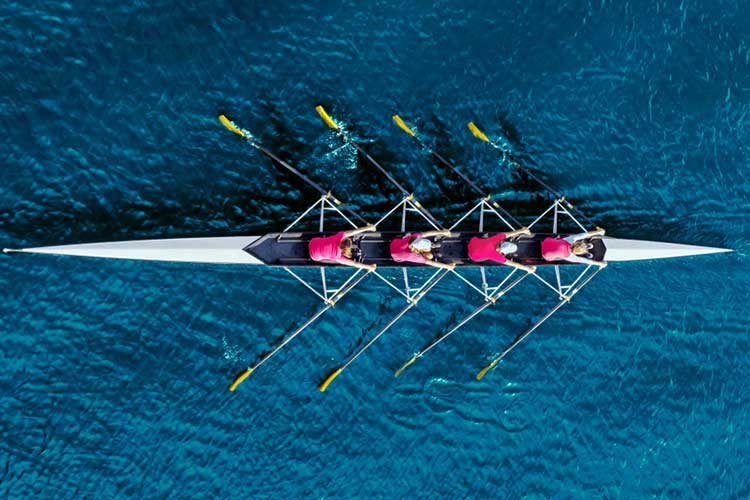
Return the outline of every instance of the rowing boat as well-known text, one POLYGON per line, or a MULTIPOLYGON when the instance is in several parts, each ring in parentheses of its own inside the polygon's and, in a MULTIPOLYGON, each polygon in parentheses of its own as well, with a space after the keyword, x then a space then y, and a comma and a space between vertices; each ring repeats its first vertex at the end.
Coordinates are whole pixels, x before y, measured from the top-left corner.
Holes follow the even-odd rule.
MULTIPOLYGON (((409 125, 396 114, 393 121, 439 163, 459 176, 478 196, 478 200, 456 223, 446 228, 401 184, 358 143, 319 105, 316 109, 323 120, 347 146, 352 148, 385 177, 404 195, 401 201, 376 222, 376 227, 391 216, 401 216, 401 231, 374 231, 358 237, 359 260, 366 264, 377 264, 377 270, 352 269, 348 278, 337 286, 328 283, 325 270, 337 265, 313 261, 309 256, 310 239, 337 233, 325 229, 326 222, 333 215, 354 228, 368 222, 324 188, 264 147, 256 138, 223 115, 219 117, 221 123, 263 154, 301 179, 320 193, 320 198, 281 232, 252 236, 138 240, 10 249, 3 249, 7 253, 31 253, 100 258, 211 264, 255 265, 282 268, 323 301, 324 306, 271 350, 261 356, 235 378, 230 387, 233 392, 246 378, 307 328, 369 275, 378 278, 404 297, 407 304, 366 343, 330 374, 318 388, 322 391, 443 279, 449 275, 456 277, 481 296, 483 302, 470 314, 443 332, 396 371, 396 376, 488 307, 493 305, 530 275, 555 293, 557 302, 545 315, 519 336, 476 375, 479 380, 522 341, 568 302, 601 271, 602 267, 546 261, 541 256, 541 242, 549 236, 564 237, 571 234, 558 231, 561 218, 565 217, 584 232, 594 224, 563 196, 514 159, 506 142, 490 140, 473 122, 468 125, 472 134, 498 151, 502 162, 522 171, 554 197, 554 202, 527 227, 532 228, 545 218, 552 218, 551 231, 519 239, 514 260, 525 265, 553 269, 553 279, 543 277, 540 272, 523 273, 514 268, 495 283, 490 277, 491 268, 506 267, 492 261, 474 262, 468 256, 468 242, 472 237, 488 235, 488 221, 495 220, 512 230, 519 228, 521 223, 467 176, 423 141, 409 125), (407 215, 415 215, 425 224, 439 230, 450 229, 450 236, 442 237, 435 257, 443 262, 456 264, 456 268, 434 270, 427 279, 419 283, 408 273, 419 264, 393 261, 389 249, 391 241, 407 234, 407 215), (294 268, 320 268, 321 282, 318 288, 301 277, 294 268), (298 232, 293 229, 304 219, 311 216, 318 217, 319 225, 317 232, 298 232), (396 286, 381 273, 387 268, 400 268, 403 278, 403 287, 396 286), (563 284, 560 267, 584 268, 569 284, 563 284), (481 281, 477 283, 462 274, 459 270, 472 267, 481 269, 481 281), (459 230, 458 226, 476 215, 479 220, 476 230, 459 230)), ((603 236, 592 240, 592 256, 595 261, 619 262, 694 256, 732 251, 728 249, 666 242, 625 239, 603 236)))
MULTIPOLYGON (((309 243, 312 238, 336 234, 333 232, 287 232, 253 236, 142 240, 64 245, 17 249, 3 249, 7 253, 32 253, 118 259, 195 263, 309 267, 333 267, 337 265, 312 261, 309 255, 309 243)), ((604 236, 595 243, 594 260, 618 261, 633 261, 693 256, 732 251, 727 249, 662 242, 613 238, 604 236)), ((361 236, 358 243, 363 252, 362 262, 380 267, 413 267, 417 265, 407 262, 395 262, 390 258, 389 247, 391 239, 403 237, 406 233, 398 232, 373 232, 361 236)), ((486 235, 481 232, 453 232, 451 236, 441 240, 442 260, 455 263, 461 267, 489 267, 501 265, 492 261, 474 262, 469 259, 467 253, 468 241, 473 237, 486 235)), ((541 259, 541 242, 545 237, 558 236, 550 233, 537 233, 531 238, 519 241, 519 249, 515 259, 523 264, 539 266, 552 265, 574 265, 564 261, 554 263, 541 259)))

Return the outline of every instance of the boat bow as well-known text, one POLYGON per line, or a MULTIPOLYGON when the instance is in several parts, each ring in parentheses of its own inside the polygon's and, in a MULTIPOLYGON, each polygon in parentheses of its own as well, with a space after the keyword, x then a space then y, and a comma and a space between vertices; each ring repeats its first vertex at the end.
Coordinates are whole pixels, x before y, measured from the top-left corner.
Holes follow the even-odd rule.
POLYGON ((236 236, 234 237, 222 237, 140 240, 53 246, 19 249, 4 249, 4 253, 32 253, 89 257, 159 261, 222 264, 264 264, 259 260, 242 250, 257 240, 259 236, 236 236))
POLYGON ((700 246, 663 242, 612 238, 610 237, 602 237, 603 241, 606 247, 605 261, 630 261, 682 257, 729 252, 734 250, 722 248, 700 246))

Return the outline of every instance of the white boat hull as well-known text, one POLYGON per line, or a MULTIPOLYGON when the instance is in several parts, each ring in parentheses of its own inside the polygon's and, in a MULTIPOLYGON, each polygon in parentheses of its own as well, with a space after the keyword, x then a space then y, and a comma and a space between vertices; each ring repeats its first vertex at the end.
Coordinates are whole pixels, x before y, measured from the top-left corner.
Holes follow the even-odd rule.
POLYGON ((240 236, 235 237, 186 238, 180 239, 143 240, 54 246, 20 249, 3 249, 7 254, 16 252, 121 259, 219 264, 244 264, 259 265, 263 263, 242 249, 259 238, 258 236, 240 236))
MULTIPOLYGON (((121 259, 216 264, 239 264, 262 265, 265 263, 244 250, 261 236, 240 236, 238 237, 222 237, 144 240, 54 246, 19 249, 3 249, 7 254, 16 252, 121 259)), ((661 242, 602 237, 607 250, 603 259, 609 262, 646 260, 692 256, 728 252, 733 251, 728 249, 661 242)))
POLYGON ((733 251, 729 249, 652 241, 623 239, 603 237, 603 240, 606 247, 605 260, 609 262, 646 260, 692 256, 728 252, 733 251))

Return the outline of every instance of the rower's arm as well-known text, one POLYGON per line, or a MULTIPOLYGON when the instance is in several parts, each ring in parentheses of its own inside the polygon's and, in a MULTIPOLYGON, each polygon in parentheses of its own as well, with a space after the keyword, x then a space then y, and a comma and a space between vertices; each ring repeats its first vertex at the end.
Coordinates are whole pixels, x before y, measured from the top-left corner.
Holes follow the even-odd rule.
POLYGON ((376 230, 376 226, 372 224, 368 224, 368 225, 363 227, 354 229, 344 232, 345 237, 352 237, 365 232, 371 232, 376 230))
POLYGON ((597 228, 597 230, 578 234, 571 237, 572 241, 569 241, 571 244, 582 239, 587 239, 596 236, 602 236, 605 234, 605 230, 601 228, 597 228))
POLYGON ((596 265, 600 267, 606 266, 606 261, 599 261, 572 254, 565 259, 566 262, 582 264, 587 265, 596 265))
POLYGON ((432 230, 434 231, 429 231, 421 233, 421 237, 426 238, 438 236, 443 236, 447 237, 451 236, 451 232, 448 230, 432 230))
POLYGON ((346 261, 340 260, 342 261, 336 261, 340 264, 344 266, 353 267, 359 269, 363 269, 369 271, 375 270, 377 266, 374 264, 367 264, 347 259, 346 261))
POLYGON ((448 264, 432 260, 426 260, 424 263, 425 265, 438 268, 451 270, 455 268, 456 264, 452 263, 448 264))
POLYGON ((507 238, 511 238, 522 235, 531 236, 532 234, 528 227, 523 227, 523 228, 505 233, 506 237, 507 238))
POLYGON ((535 266, 529 266, 516 262, 509 260, 504 261, 504 265, 517 269, 522 270, 528 273, 533 273, 537 270, 535 266))

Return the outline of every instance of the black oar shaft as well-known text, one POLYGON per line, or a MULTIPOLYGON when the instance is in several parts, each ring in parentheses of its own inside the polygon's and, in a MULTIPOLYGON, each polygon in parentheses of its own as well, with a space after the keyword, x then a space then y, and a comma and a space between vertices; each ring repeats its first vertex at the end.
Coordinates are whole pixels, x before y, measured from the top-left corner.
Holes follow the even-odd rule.
MULTIPOLYGON (((432 156, 441 163, 449 168, 455 173, 476 192, 485 199, 489 200, 492 196, 483 190, 450 162, 437 152, 431 149, 428 149, 432 156)), ((523 226, 513 215, 497 203, 494 203, 494 208, 500 211, 508 219, 519 227, 523 226)))
MULTIPOLYGON (((317 105, 316 111, 327 125, 346 143, 354 147, 369 163, 375 167, 403 194, 408 197, 413 199, 413 194, 401 184, 383 167, 346 133, 330 116, 321 105, 317 105)), ((442 229, 444 227, 428 210, 415 200, 413 206, 428 220, 435 226, 442 229)))
POLYGON ((525 339, 529 335, 533 332, 568 302, 564 300, 560 300, 554 307, 547 312, 544 316, 528 329, 518 336, 496 359, 498 361, 502 360, 505 356, 525 339))
POLYGON ((424 285, 420 292, 409 300, 409 304, 406 306, 395 316, 376 334, 362 347, 358 350, 341 366, 329 374, 329 375, 319 387, 320 392, 325 392, 332 381, 339 375, 370 347, 411 309, 416 306, 419 300, 423 297, 442 279, 451 271, 445 270, 440 274, 435 274, 429 279, 433 280, 428 284, 424 285))
POLYGON ((459 170, 450 162, 437 152, 433 150, 428 148, 431 155, 437 160, 444 165, 448 167, 454 172, 476 192, 481 196, 486 198, 490 195, 483 190, 473 181, 467 177, 464 173, 459 170))
POLYGON ((436 339, 421 351, 418 355, 420 357, 427 353, 453 333, 459 329, 480 313, 485 309, 493 305, 493 302, 487 301, 464 318, 447 332, 436 339))
POLYGON ((366 220, 355 212, 347 205, 332 195, 330 190, 325 189, 306 175, 282 159, 259 143, 250 133, 238 127, 224 115, 220 115, 219 119, 228 129, 244 138, 248 143, 273 161, 280 165, 287 170, 318 191, 321 195, 330 197, 337 206, 349 215, 364 224, 368 224, 366 220))
MULTIPOLYGON (((543 317, 521 334, 499 355, 493 359, 491 363, 481 370, 477 375, 477 380, 481 380, 488 371, 495 367, 498 363, 527 337, 552 316, 562 307, 570 301, 568 300, 562 300, 547 312, 543 317)), ((570 299, 600 272, 602 268, 600 267, 581 282, 576 287, 567 297, 570 299)))
POLYGON ((347 368, 350 365, 363 353, 372 345, 384 334, 410 310, 417 304, 413 302, 406 306, 396 315, 377 333, 363 346, 342 366, 342 370, 347 368))
POLYGON ((349 144, 353 146, 369 163, 375 167, 395 186, 405 195, 412 194, 401 184, 383 167, 357 143, 352 140, 341 132, 339 130, 339 135, 349 144))
POLYGON ((419 356, 423 355, 456 331, 462 327, 468 322, 488 307, 494 305, 498 299, 507 293, 527 277, 528 277, 528 273, 524 273, 513 281, 500 292, 492 296, 490 301, 488 300, 464 318, 447 332, 434 341, 419 353, 419 356))
MULTIPOLYGON (((318 319, 321 315, 334 306, 335 302, 331 301, 324 307, 312 316, 272 350, 261 358, 251 369, 255 370, 274 355, 294 338, 318 319)), ((369 274, 365 272, 352 281, 337 294, 336 300, 340 300, 345 295, 354 288, 369 274)))
MULTIPOLYGON (((411 196, 411 193, 401 184, 383 167, 358 144, 345 135, 339 130, 338 133, 347 143, 352 145, 369 163, 375 167, 395 186, 406 196, 411 196)), ((436 226, 442 228, 443 226, 431 213, 430 211, 420 204, 417 209, 436 226)))
POLYGON ((534 180, 541 186, 562 202, 566 208, 574 211, 580 217, 586 221, 589 225, 594 226, 594 224, 588 217, 575 207, 558 191, 554 189, 525 167, 516 161, 506 141, 500 146, 493 141, 476 126, 473 122, 469 122, 468 127, 474 136, 483 141, 489 144, 500 152, 504 160, 507 159, 511 165, 517 168, 534 180))
POLYGON ((433 341, 427 346, 417 353, 400 368, 395 372, 394 376, 397 377, 409 366, 443 341, 448 337, 458 330, 488 307, 495 304, 497 300, 508 292, 527 277, 528 272, 517 278, 501 291, 494 294, 483 304, 466 316, 449 330, 445 333, 433 341))
POLYGON ((438 284, 438 282, 448 274, 451 270, 444 270, 441 274, 435 277, 430 284, 423 288, 417 298, 412 299, 408 305, 406 306, 395 316, 369 341, 348 360, 342 367, 343 370, 350 365, 381 336, 386 332, 412 308, 417 305, 419 299, 425 295, 438 284))
POLYGON ((327 305, 320 309, 293 332, 272 349, 270 352, 262 356, 253 366, 249 367, 243 372, 235 378, 229 388, 230 391, 234 391, 251 373, 262 365, 281 350, 285 346, 305 330, 321 316, 327 311, 333 307, 337 301, 341 299, 349 292, 357 286, 369 273, 365 272, 358 277, 355 275, 361 271, 357 270, 335 296, 327 301, 327 305))
MULTIPOLYGON (((307 176, 256 142, 249 139, 248 140, 251 144, 268 157, 279 164, 283 167, 297 176, 309 185, 317 190, 321 194, 325 196, 330 195, 330 191, 326 190, 307 176)), ((349 215, 356 219, 363 224, 367 224, 367 221, 362 217, 351 209, 348 205, 340 201, 336 197, 332 197, 338 208, 342 209, 349 215)))
MULTIPOLYGON (((392 118, 396 125, 413 138, 421 148, 429 152, 433 158, 456 174, 487 202, 491 199, 491 195, 480 187, 460 170, 451 162, 425 143, 398 115, 394 115, 392 118)), ((493 207, 501 212, 507 219, 511 221, 519 227, 521 227, 521 223, 496 202, 493 202, 493 207)))
POLYGON ((541 186, 564 204, 565 208, 572 210, 589 225, 593 227, 595 224, 582 212, 567 200, 563 194, 546 183, 536 175, 529 169, 523 166, 505 149, 501 149, 501 153, 505 159, 506 157, 509 163, 537 182, 541 186))

